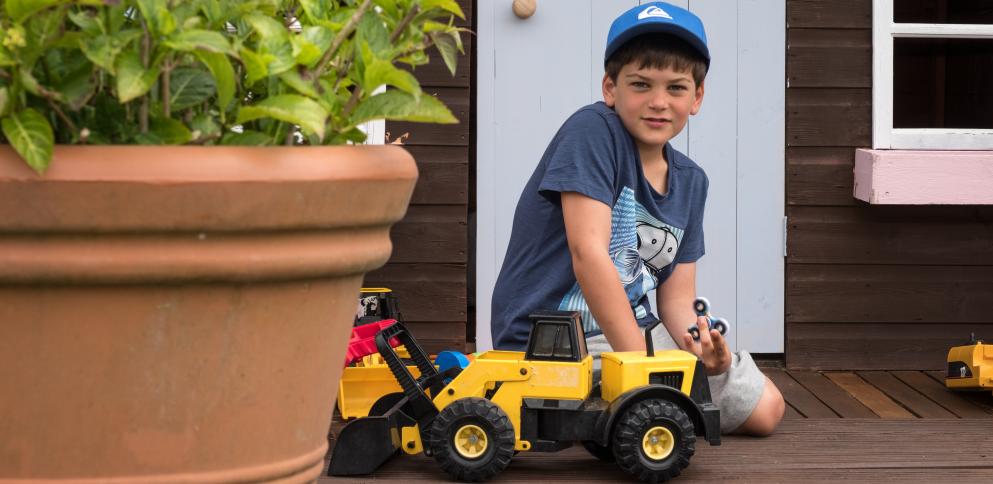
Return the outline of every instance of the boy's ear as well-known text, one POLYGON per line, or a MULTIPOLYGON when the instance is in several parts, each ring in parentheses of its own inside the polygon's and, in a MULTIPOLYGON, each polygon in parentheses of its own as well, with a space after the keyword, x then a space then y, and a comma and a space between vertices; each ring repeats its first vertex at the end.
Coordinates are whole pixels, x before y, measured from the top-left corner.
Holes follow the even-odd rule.
POLYGON ((615 91, 617 87, 615 82, 613 81, 607 73, 605 73, 602 82, 602 87, 603 99, 605 104, 610 107, 614 107, 615 99, 615 91))
POLYGON ((699 111, 701 107, 704 96, 704 82, 702 82, 697 86, 695 96, 695 100, 692 106, 690 114, 695 116, 699 111))

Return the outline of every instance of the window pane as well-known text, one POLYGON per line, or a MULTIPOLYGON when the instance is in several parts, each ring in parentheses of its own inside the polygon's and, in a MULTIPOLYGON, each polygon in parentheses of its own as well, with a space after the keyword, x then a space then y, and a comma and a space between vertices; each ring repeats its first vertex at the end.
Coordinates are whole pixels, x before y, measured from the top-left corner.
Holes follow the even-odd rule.
POLYGON ((960 24, 993 24, 993 0, 894 0, 894 21, 898 23, 937 23, 960 24))
POLYGON ((558 333, 554 356, 559 357, 571 357, 572 355, 570 332, 567 327, 563 325, 558 333))
POLYGON ((536 340, 533 349, 533 355, 537 357, 552 357, 557 336, 560 326, 551 324, 540 324, 537 329, 536 340))
POLYGON ((953 39, 895 38, 894 43, 894 103, 893 128, 993 128, 993 39, 953 39))

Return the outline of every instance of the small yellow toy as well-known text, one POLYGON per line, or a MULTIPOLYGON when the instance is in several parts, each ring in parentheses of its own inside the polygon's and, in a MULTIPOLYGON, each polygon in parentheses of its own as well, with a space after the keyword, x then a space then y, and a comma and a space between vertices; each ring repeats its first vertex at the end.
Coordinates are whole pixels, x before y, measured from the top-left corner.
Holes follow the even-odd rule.
POLYGON ((948 370, 945 380, 946 387, 955 390, 993 391, 993 344, 984 344, 981 340, 977 340, 973 333, 970 345, 952 347, 947 355, 948 370))

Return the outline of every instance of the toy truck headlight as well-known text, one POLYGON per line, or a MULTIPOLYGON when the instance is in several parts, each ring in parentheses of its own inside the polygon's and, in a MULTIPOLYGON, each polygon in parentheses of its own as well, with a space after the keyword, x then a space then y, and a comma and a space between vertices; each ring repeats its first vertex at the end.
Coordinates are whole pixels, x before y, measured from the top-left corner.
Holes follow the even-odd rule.
POLYGON ((954 362, 949 362, 948 367, 947 378, 965 378, 972 377, 971 371, 968 365, 963 362, 956 361, 954 362))

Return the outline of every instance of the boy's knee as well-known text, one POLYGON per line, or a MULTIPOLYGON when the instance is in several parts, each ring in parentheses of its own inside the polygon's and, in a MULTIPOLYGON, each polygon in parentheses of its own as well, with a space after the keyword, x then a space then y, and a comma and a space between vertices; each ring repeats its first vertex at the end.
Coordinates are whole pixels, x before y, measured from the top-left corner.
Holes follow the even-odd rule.
POLYGON ((782 419, 785 411, 785 402, 781 393, 770 380, 766 378, 765 388, 759 401, 752 413, 746 421, 735 433, 739 433, 756 436, 767 436, 773 433, 782 419))

